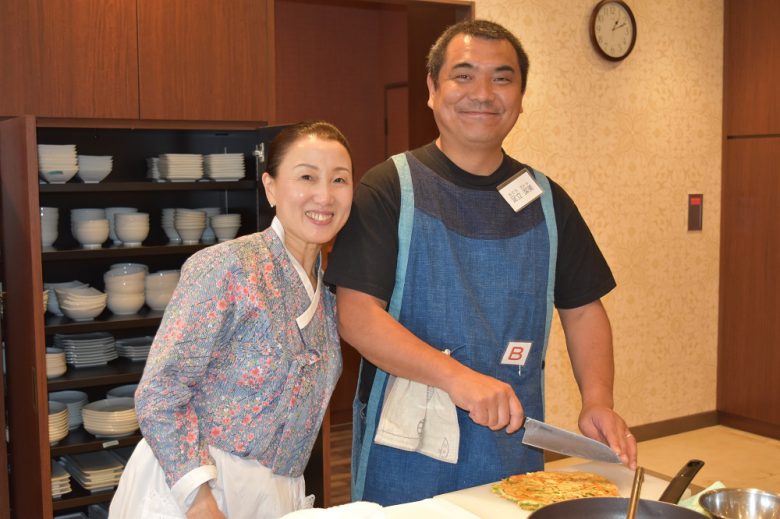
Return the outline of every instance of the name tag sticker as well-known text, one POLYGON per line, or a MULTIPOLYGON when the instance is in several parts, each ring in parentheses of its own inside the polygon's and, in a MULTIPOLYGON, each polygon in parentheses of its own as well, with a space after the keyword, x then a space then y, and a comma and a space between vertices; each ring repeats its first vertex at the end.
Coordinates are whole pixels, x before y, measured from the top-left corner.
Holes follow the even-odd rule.
POLYGON ((532 347, 532 342, 509 342, 501 361, 502 364, 524 366, 532 347))
POLYGON ((514 211, 518 212, 530 203, 542 195, 542 190, 531 175, 526 167, 499 185, 498 190, 501 195, 514 211))

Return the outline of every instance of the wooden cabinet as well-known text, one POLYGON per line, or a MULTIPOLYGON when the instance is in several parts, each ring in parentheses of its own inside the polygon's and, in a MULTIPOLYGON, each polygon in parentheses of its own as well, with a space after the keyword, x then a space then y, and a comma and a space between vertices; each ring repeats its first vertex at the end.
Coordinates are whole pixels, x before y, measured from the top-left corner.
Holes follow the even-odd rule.
POLYGON ((777 30, 780 20, 780 2, 772 0, 725 1, 725 40, 724 113, 726 135, 734 136, 780 135, 780 130, 780 51, 780 34, 777 30))
POLYGON ((32 114, 41 117, 173 120, 234 121, 257 123, 271 120, 273 105, 273 41, 271 0, 0 0, 0 115, 32 114))
POLYGON ((134 316, 115 316, 107 310, 93 321, 77 322, 43 313, 42 283, 79 280, 102 290, 102 274, 115 262, 140 262, 149 266, 150 271, 178 268, 189 255, 207 245, 169 245, 161 227, 161 207, 220 207, 222 211, 242 214, 241 234, 253 233, 269 224, 272 216, 259 187, 258 169, 253 153, 257 144, 271 140, 279 128, 238 131, 59 128, 36 127, 36 120, 29 116, 0 122, 0 169, 2 182, 3 262, 6 296, 5 310, 8 377, 8 411, 11 437, 10 450, 12 463, 11 498, 15 517, 51 517, 54 512, 78 509, 94 503, 111 501, 112 492, 90 494, 72 480, 73 491, 56 500, 51 500, 50 461, 63 455, 133 445, 140 439, 139 433, 108 442, 78 428, 53 447, 48 444, 47 392, 76 388, 88 393, 90 401, 102 399, 110 387, 139 381, 144 364, 120 358, 101 367, 71 368, 64 376, 46 380, 45 348, 55 334, 107 331, 117 338, 154 334, 163 314, 143 309, 134 316), (78 207, 105 207, 132 206, 151 215, 151 232, 141 247, 108 247, 91 250, 81 249, 70 233, 69 210, 78 207), (146 179, 146 158, 164 153, 219 153, 224 152, 244 152, 247 166, 245 180, 229 182, 154 183, 146 179), (38 184, 36 144, 75 144, 80 154, 113 155, 113 172, 99 184, 84 184, 75 178, 65 184, 38 184), (59 235, 52 250, 41 249, 40 205, 60 208, 59 235))
POLYGON ((136 0, 0 0, 0 93, 0 115, 33 114, 44 117, 68 117, 132 119, 139 117, 137 51, 136 0))
POLYGON ((271 52, 273 39, 268 1, 262 0, 138 0, 138 30, 140 119, 251 121, 267 121, 272 119, 273 93, 273 74, 271 52))

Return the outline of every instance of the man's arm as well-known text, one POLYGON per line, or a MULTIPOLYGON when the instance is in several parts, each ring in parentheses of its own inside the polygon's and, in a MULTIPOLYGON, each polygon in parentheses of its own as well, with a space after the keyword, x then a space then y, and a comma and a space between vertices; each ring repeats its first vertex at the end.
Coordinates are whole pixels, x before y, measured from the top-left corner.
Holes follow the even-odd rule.
POLYGON ((569 355, 582 398, 582 408, 579 419, 579 427, 585 435, 606 443, 621 456, 622 461, 634 470, 636 466, 637 448, 635 438, 631 434, 625 422, 613 409, 613 393, 614 365, 611 328, 606 312, 600 300, 573 309, 558 309, 566 339, 569 355))
POLYGON ((524 418, 522 406, 510 385, 472 370, 419 339, 394 319, 385 309, 385 302, 359 291, 337 287, 337 297, 339 332, 342 338, 354 347, 369 361, 381 369, 396 376, 439 388, 447 392, 455 405, 469 412, 472 420, 476 423, 496 430, 506 427, 507 433, 515 432, 521 427, 524 418))

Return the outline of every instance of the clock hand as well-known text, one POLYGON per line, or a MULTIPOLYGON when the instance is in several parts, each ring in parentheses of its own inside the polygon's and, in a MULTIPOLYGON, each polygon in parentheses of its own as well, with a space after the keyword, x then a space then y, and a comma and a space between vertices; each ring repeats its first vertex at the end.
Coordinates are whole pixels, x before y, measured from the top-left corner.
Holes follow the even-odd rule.
POLYGON ((626 25, 625 21, 623 24, 613 27, 613 31, 626 25))

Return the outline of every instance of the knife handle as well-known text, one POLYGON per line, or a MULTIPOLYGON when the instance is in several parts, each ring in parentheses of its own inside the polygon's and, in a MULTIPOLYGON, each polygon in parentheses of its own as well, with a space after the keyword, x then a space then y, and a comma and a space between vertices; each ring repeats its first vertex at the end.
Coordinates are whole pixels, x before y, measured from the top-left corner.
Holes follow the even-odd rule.
POLYGON ((659 499, 659 501, 676 504, 679 500, 686 488, 688 487, 695 476, 704 465, 703 461, 696 459, 692 459, 687 462, 670 482, 659 499))

